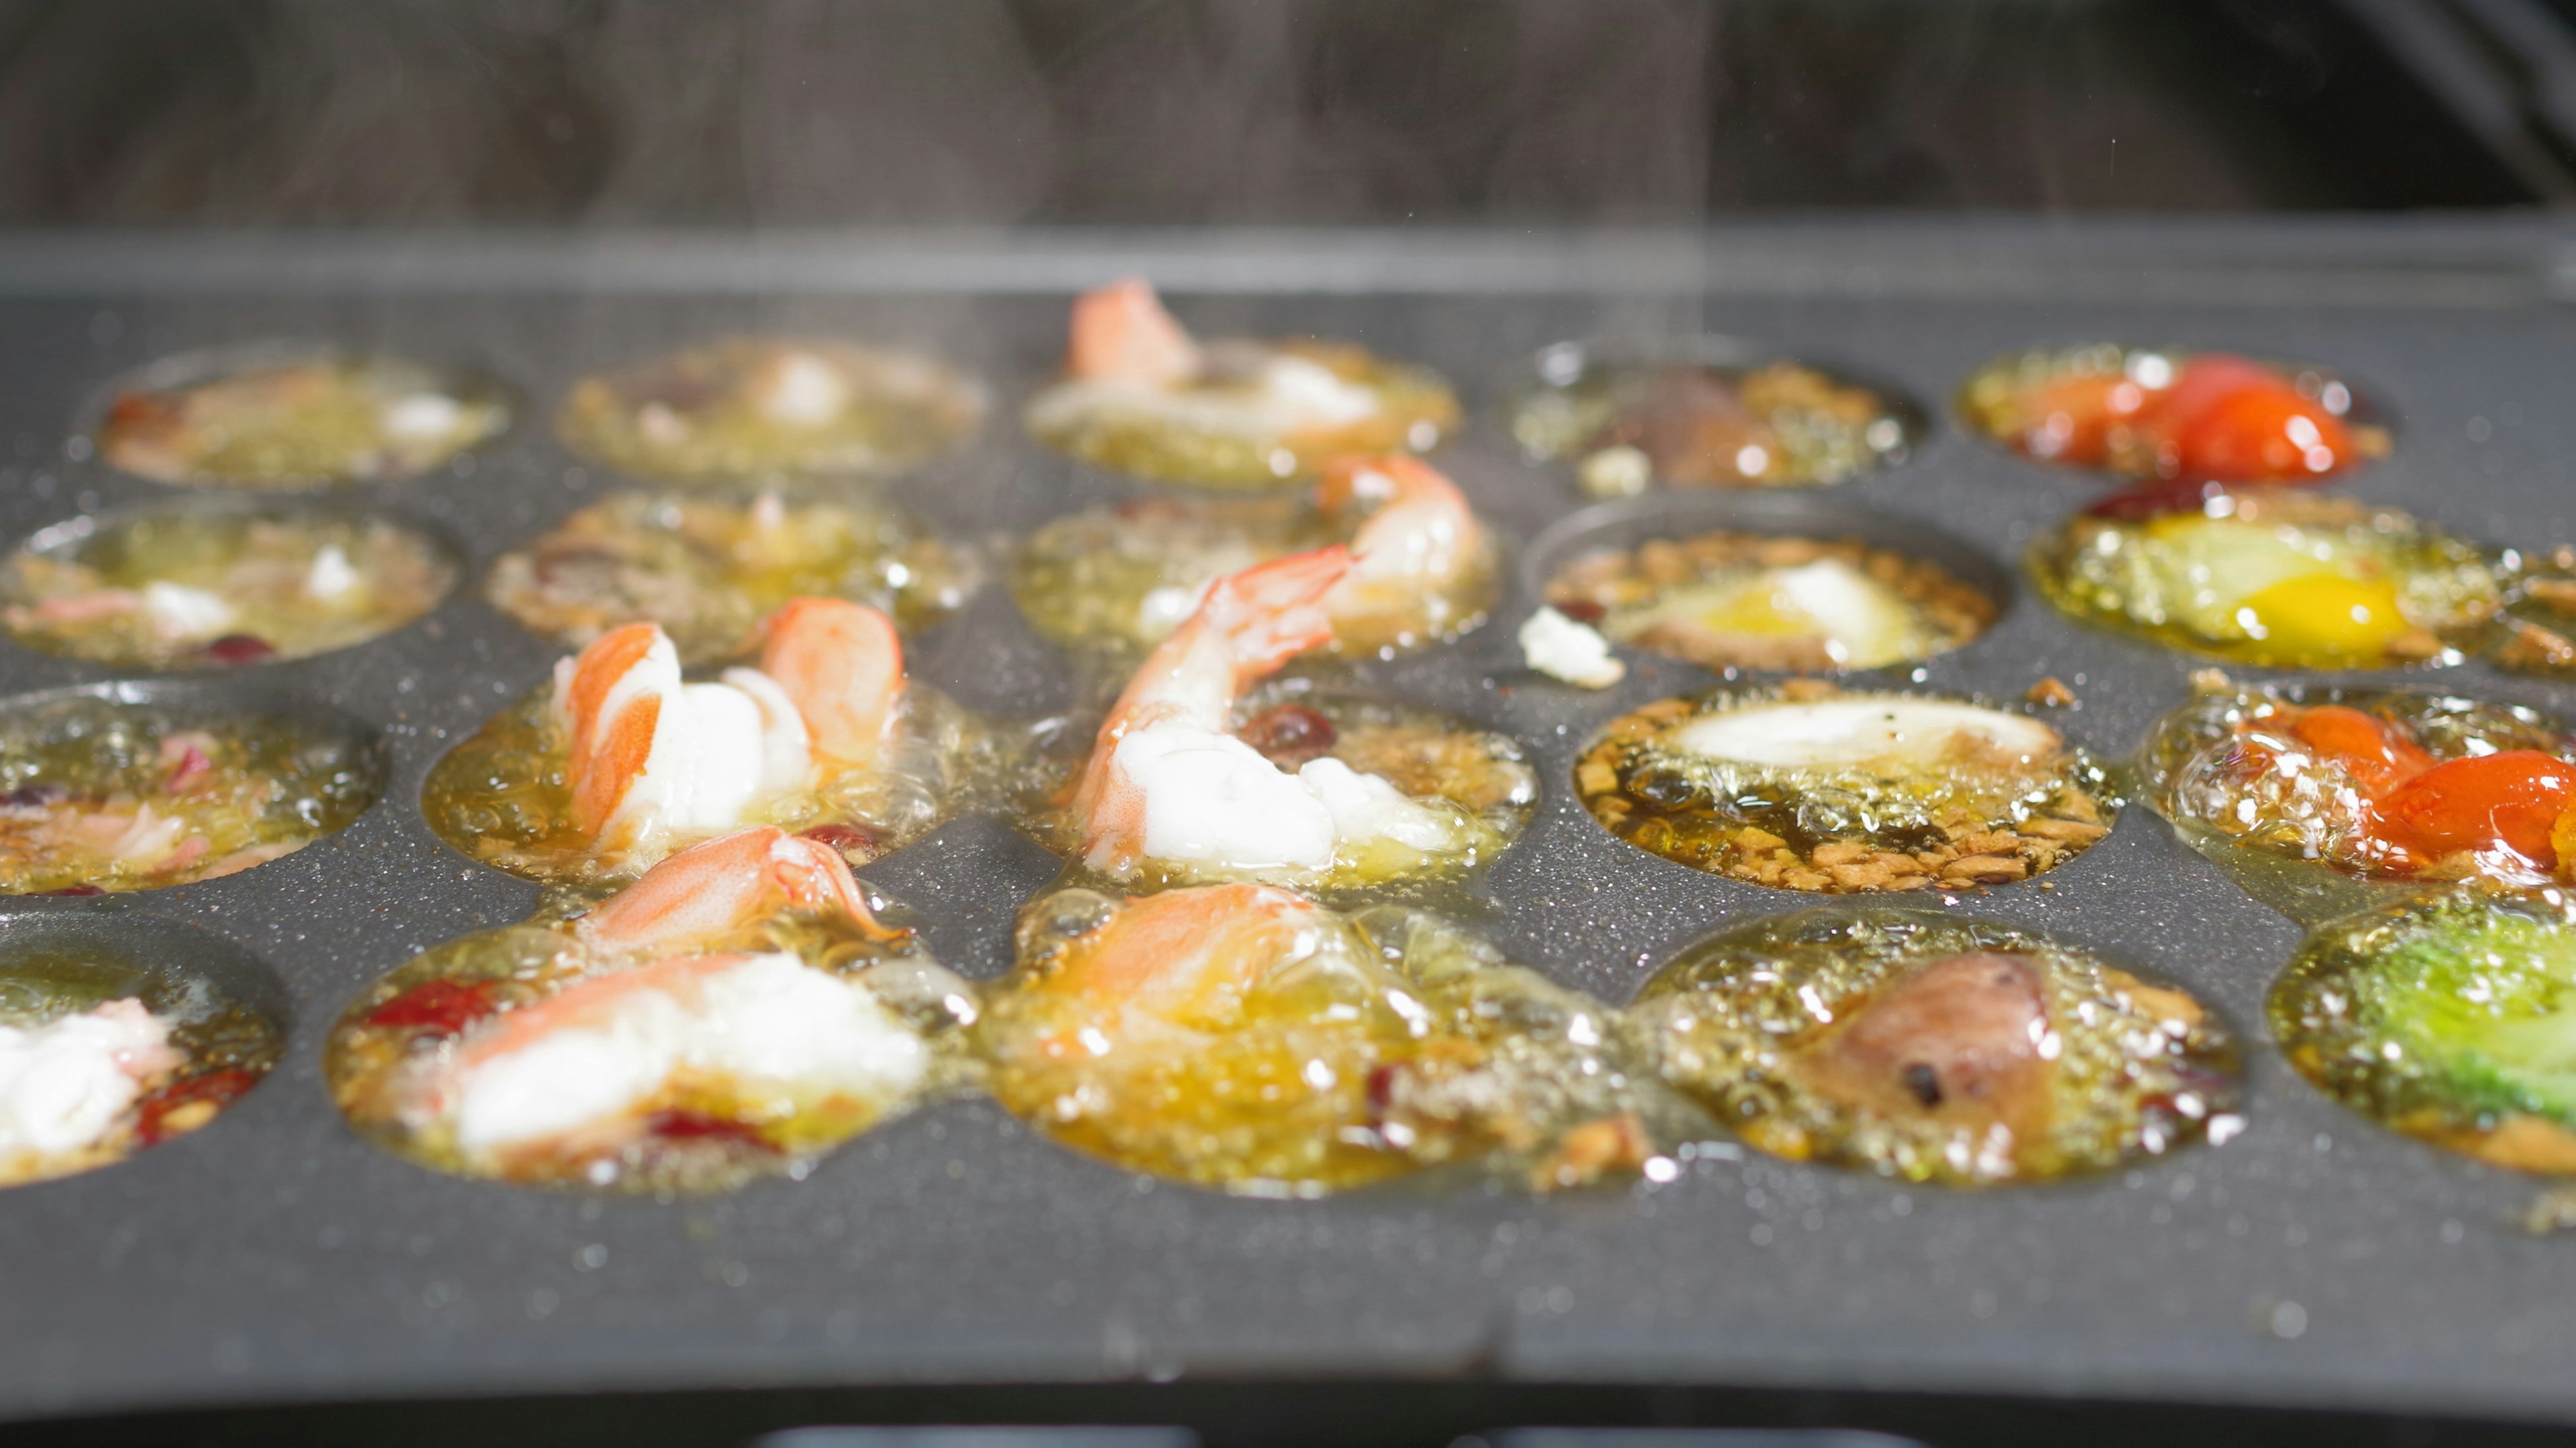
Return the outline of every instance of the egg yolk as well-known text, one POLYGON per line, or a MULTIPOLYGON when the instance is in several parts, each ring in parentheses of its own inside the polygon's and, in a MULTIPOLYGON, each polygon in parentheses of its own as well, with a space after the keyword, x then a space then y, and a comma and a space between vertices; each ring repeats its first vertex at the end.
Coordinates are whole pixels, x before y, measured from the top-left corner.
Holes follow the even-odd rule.
POLYGON ((2281 580, 2245 596, 2236 612, 2237 622, 2252 636, 2284 654, 2357 660, 2376 658, 2411 627, 2400 611, 2396 586, 2385 580, 2361 581, 2330 573, 2312 573, 2281 580))

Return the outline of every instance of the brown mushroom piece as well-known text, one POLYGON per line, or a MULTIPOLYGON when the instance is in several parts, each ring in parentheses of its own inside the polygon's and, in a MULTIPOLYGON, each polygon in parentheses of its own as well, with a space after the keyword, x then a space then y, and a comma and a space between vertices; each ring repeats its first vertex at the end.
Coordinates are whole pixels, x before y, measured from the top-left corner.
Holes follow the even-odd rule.
POLYGON ((2224 1025, 2180 988, 2149 982, 2079 947, 1992 921, 1884 907, 1836 907, 1754 920, 1691 945, 1646 984, 1630 1009, 1630 1028, 1661 1079, 1712 1112, 1750 1147, 1787 1160, 1851 1167, 1906 1181, 1968 1187, 2039 1181, 2114 1168, 2200 1140, 2223 1141, 2240 1129, 2237 1057, 2224 1025))
POLYGON ((1855 1015, 1829 1028, 1793 1061, 1793 1072, 1805 1088, 1862 1112, 1892 1116, 1921 1116, 1944 1127, 1986 1135, 2000 1126, 2018 1143, 2036 1140, 2047 1132, 2055 1073, 2041 971, 2027 958, 1976 951, 1941 959, 1868 1001, 1855 1015))

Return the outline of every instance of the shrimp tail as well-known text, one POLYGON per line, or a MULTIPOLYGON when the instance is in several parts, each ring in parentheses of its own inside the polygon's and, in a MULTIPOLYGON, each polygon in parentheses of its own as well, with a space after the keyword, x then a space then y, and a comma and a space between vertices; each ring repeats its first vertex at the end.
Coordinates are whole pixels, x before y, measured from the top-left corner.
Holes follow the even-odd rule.
POLYGON ((768 618, 759 669, 785 691, 803 719, 814 754, 831 766, 847 767, 871 763, 881 751, 885 729, 905 682, 901 642, 890 619, 878 610, 843 599, 807 597, 790 600, 768 618))
POLYGON ((1134 677, 1102 725, 1072 805, 1073 817, 1082 822, 1087 857, 1098 867, 1123 871, 1140 856, 1144 833, 1143 795, 1114 766, 1118 743, 1131 732, 1164 719, 1196 717, 1209 729, 1221 728, 1234 698, 1252 681, 1273 672, 1301 652, 1331 641, 1334 623, 1323 603, 1352 569, 1349 550, 1335 545, 1274 560, 1226 577, 1211 585, 1197 612, 1159 646, 1134 677))
POLYGON ((1334 624, 1322 604, 1353 566, 1350 550, 1334 545, 1270 561, 1218 581, 1202 605, 1197 620, 1221 636, 1238 692, 1243 684, 1273 672, 1298 654, 1332 641, 1334 624))
POLYGON ((843 916, 870 939, 892 940, 905 934, 877 921, 845 860, 830 846, 763 825, 726 835, 671 855, 581 920, 580 932, 591 944, 622 951, 665 951, 717 938, 785 907, 843 916))
POLYGON ((1188 382, 1202 370, 1197 346, 1160 303, 1150 283, 1132 276, 1080 295, 1073 306, 1067 369, 1075 379, 1125 381, 1156 387, 1174 387, 1188 382))
POLYGON ((576 826, 584 835, 596 838, 616 814, 651 758, 666 700, 680 688, 677 654, 657 624, 637 623, 610 630, 559 669, 553 710, 567 738, 568 781, 576 826))

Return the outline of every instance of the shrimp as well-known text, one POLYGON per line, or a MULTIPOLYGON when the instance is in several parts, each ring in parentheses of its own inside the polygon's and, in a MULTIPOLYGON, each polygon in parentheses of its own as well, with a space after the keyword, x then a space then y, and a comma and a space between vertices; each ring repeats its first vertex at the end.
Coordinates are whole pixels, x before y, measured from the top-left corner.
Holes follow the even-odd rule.
POLYGON ((1423 854, 1452 853, 1467 846, 1464 816, 1412 801, 1381 776, 1359 773, 1332 756, 1308 759, 1292 774, 1231 732, 1232 704, 1248 684, 1333 637, 1325 602, 1352 570, 1348 550, 1335 546, 1278 559, 1217 581, 1194 614, 1150 655, 1104 721, 1072 805, 1084 859, 1093 868, 1124 877, 1146 857, 1226 870, 1293 868, 1319 872, 1332 867, 1344 843, 1379 838, 1423 854))
POLYGON ((184 1055, 169 1043, 169 1023, 153 1015, 140 1000, 127 998, 31 1027, 0 1026, 0 1165, 25 1152, 43 1156, 80 1151, 99 1142, 153 1081, 182 1067, 184 1055))
POLYGON ((1453 481, 1417 458, 1397 454, 1341 459, 1325 467, 1316 492, 1319 512, 1339 525, 1358 524, 1349 544, 1355 560, 1349 574, 1325 601, 1338 635, 1388 638, 1401 644, 1454 627, 1475 605, 1464 597, 1491 569, 1491 540, 1453 481))
POLYGON ((749 1133, 836 1100, 889 1104, 920 1081, 930 1065, 927 1045, 857 980, 809 967, 791 953, 679 955, 582 979, 537 1003, 493 1016, 468 1031, 451 1054, 426 1062, 403 1114, 418 1130, 443 1121, 468 1155, 612 1151, 651 1133, 658 1111, 689 1111, 693 1101, 719 1105, 749 1133))
POLYGON ((1016 969, 978 1024, 999 1101, 1054 1137, 1138 1169, 1258 1195, 1309 1195, 1495 1149, 1532 1153, 1585 1120, 1619 1115, 1627 1106, 1627 1085, 1600 1065, 1603 1008, 1504 963, 1482 944, 1429 916, 1365 927, 1297 892, 1246 882, 1179 888, 1125 899, 1080 888, 1055 893, 1022 913, 1016 969))
POLYGON ((1079 295, 1073 309, 1066 371, 1074 378, 1088 381, 1121 382, 1159 390, 1184 385, 1198 376, 1204 366, 1197 345, 1162 306, 1152 286, 1142 279, 1130 277, 1079 295))
POLYGON ((648 845, 663 834, 717 831, 739 824, 753 802, 807 785, 819 765, 835 772, 876 760, 903 685, 901 649, 890 621, 874 609, 842 600, 806 598, 789 601, 768 620, 759 668, 728 668, 717 683, 684 684, 676 650, 657 624, 638 622, 610 631, 557 667, 553 711, 566 746, 574 823, 599 851, 648 845))
POLYGON ((710 940, 787 906, 842 916, 872 940, 891 941, 906 934, 878 923, 842 855, 829 845, 763 825, 719 837, 668 856, 581 920, 578 932, 590 945, 620 951, 672 950, 691 942, 710 940))
MULTIPOLYGON (((1317 906, 1290 891, 1258 884, 1230 884, 1170 891, 1127 900, 1046 978, 1044 989, 1051 998, 1079 1005, 1088 1020, 1111 1019, 1125 1023, 1114 1032, 1153 1035, 1216 1030, 1240 1009, 1243 994, 1278 963, 1315 952, 1319 930, 1335 927, 1317 906)), ((1071 1036, 1047 1039, 1039 1049, 1052 1058, 1085 1049, 1071 1036)))

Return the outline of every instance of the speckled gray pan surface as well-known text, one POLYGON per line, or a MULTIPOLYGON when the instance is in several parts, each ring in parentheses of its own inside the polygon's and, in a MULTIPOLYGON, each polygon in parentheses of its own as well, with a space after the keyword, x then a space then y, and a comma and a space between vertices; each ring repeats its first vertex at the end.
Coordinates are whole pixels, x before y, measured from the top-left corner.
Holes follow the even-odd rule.
MULTIPOLYGON (((365 1146, 341 1124, 319 1080, 326 1028, 361 987, 428 944, 518 918, 534 889, 451 853, 419 818, 421 777, 447 744, 542 677, 556 653, 466 593, 420 623, 350 652, 228 676, 218 687, 324 702, 385 731, 393 762, 386 798, 345 834, 240 876, 141 896, 27 902, 34 913, 183 921, 266 963, 292 1011, 284 1066, 209 1129, 104 1172, 0 1193, 0 1418, 157 1405, 613 1388, 1252 1375, 1446 1375, 2009 1391, 2576 1417, 2576 1241, 2530 1238, 2514 1223, 2536 1185, 2390 1135, 2321 1099, 2262 1040, 2259 1001, 2299 934, 2134 807, 2105 843, 2045 879, 1961 898, 1956 908, 2058 933, 2189 985, 2250 1038, 2249 1128, 2238 1139, 2077 1184, 1959 1194, 1781 1164, 1712 1144, 1669 1185, 1540 1198, 1414 1184, 1311 1203, 1240 1200, 1143 1180, 1057 1148, 982 1102, 949 1103, 861 1139, 808 1178, 701 1201, 602 1200, 441 1178, 365 1146)), ((2006 349, 2099 336, 2180 342, 2332 363, 2394 413, 2399 447, 2354 488, 2494 542, 2576 542, 2571 322, 2556 311, 2452 310, 2417 297, 2331 310, 1911 301, 1338 297, 1180 298, 1195 327, 1352 337, 1447 370, 1468 394, 1473 426, 1439 457, 1493 520, 1524 543, 1580 502, 1563 472, 1521 464, 1494 419, 1515 364, 1545 342, 1609 331, 1724 330, 1910 386, 1938 419, 1907 464, 1817 497, 1966 539, 1999 564, 2102 483, 2017 461, 1952 424, 1945 399, 1971 367, 2006 349)), ((197 299, 0 301, 0 521, 12 535, 162 491, 66 455, 65 440, 103 379, 175 350, 266 335, 317 336, 485 367, 543 412, 579 374, 716 331, 773 328, 920 342, 985 371, 1003 404, 978 446, 900 491, 961 534, 1027 526, 1116 490, 1023 443, 1009 414, 1057 355, 1062 298, 197 299)), ((1716 928, 1811 902, 1654 860, 1607 837, 1569 797, 1570 758, 1599 721, 1707 676, 1651 664, 1602 695, 1538 681, 1517 665, 1519 599, 1463 645, 1369 671, 1375 686, 1512 732, 1542 764, 1548 792, 1535 824, 1491 873, 1492 929, 1520 960, 1621 1002, 1674 950, 1716 928)), ((2065 623, 2023 590, 1988 636, 1928 667, 1929 686, 2012 697, 2052 673, 2083 699, 2063 724, 2095 750, 2123 756, 2184 692, 2193 661, 2065 623)), ((475 570, 615 484, 562 453, 538 414, 463 465, 370 494, 453 535, 475 570)), ((923 914, 938 953, 978 977, 1003 968, 1012 909, 1055 865, 995 822, 964 821, 866 872, 923 914)), ((1067 671, 995 590, 916 650, 918 672, 977 708, 1035 717, 1073 698, 1067 671)), ((0 693, 97 680, 106 672, 0 645, 0 693)), ((2576 706, 2570 691, 2468 666, 2424 682, 2547 706, 2576 706)))

